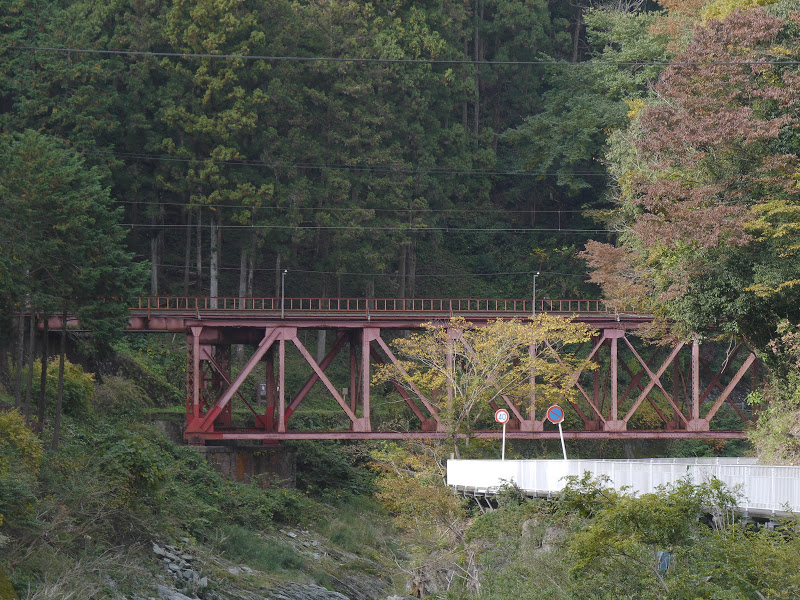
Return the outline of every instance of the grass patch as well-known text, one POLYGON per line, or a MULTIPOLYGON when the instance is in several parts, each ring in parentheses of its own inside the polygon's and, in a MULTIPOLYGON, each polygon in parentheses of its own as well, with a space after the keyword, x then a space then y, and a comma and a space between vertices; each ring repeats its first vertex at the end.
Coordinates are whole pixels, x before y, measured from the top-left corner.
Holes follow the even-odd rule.
POLYGON ((384 509, 380 505, 368 498, 361 496, 350 496, 348 499, 330 510, 330 516, 323 530, 328 539, 342 549, 353 554, 377 561, 387 547, 387 542, 393 534, 389 529, 390 525, 384 509))
POLYGON ((214 546, 229 560, 245 563, 252 568, 267 572, 275 572, 293 570, 301 570, 305 564, 302 558, 291 546, 273 539, 264 539, 253 531, 237 525, 224 525, 218 529, 214 546))

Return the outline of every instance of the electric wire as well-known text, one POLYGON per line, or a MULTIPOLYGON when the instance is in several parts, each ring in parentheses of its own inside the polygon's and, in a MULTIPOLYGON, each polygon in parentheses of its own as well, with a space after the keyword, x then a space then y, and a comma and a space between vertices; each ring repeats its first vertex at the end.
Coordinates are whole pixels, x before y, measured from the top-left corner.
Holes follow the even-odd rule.
POLYGON ((141 200, 131 200, 119 199, 116 203, 129 205, 152 206, 174 206, 188 208, 219 208, 234 209, 238 208, 251 209, 295 211, 346 212, 368 212, 397 213, 406 215, 410 212, 417 214, 446 213, 455 213, 459 214, 470 213, 507 215, 512 214, 538 215, 543 214, 581 214, 586 211, 574 209, 555 210, 525 209, 494 209, 466 208, 440 209, 407 207, 399 208, 345 207, 295 207, 271 205, 260 205, 250 204, 246 205, 226 204, 190 204, 178 202, 165 202, 141 200))
MULTIPOLYGON (((339 230, 362 231, 413 232, 471 233, 576 233, 580 234, 601 233, 617 233, 617 230, 607 229, 547 228, 513 227, 486 228, 472 227, 422 226, 383 226, 343 225, 339 226, 301 225, 261 225, 203 224, 199 227, 206 229, 214 227, 218 229, 239 230, 339 230)), ((122 227, 153 229, 178 229, 197 228, 198 224, 152 224, 120 223, 122 227)))
POLYGON ((479 66, 565 66, 569 67, 602 66, 727 66, 787 66, 800 65, 799 60, 741 60, 719 61, 611 61, 595 60, 579 62, 571 62, 547 60, 496 60, 492 61, 461 59, 431 59, 347 57, 263 55, 217 54, 209 53, 118 50, 64 47, 29 46, 4 46, 3 50, 88 54, 135 56, 192 59, 214 59, 283 62, 308 62, 402 64, 445 64, 479 66))
MULTIPOLYGON (((415 278, 441 278, 476 277, 513 276, 518 275, 531 276, 535 273, 539 273, 539 277, 549 276, 570 277, 588 277, 588 274, 567 273, 552 271, 527 271, 505 271, 470 273, 453 273, 431 274, 416 273, 415 278)), ((397 277, 399 273, 375 273, 336 271, 330 271, 307 269, 288 268, 288 273, 314 274, 336 276, 371 277, 397 277)), ((255 267, 251 270, 258 272, 269 272, 282 271, 283 267, 279 268, 271 267, 255 267)), ((159 264, 157 267, 184 270, 186 265, 159 264)), ((219 266, 218 270, 241 271, 240 267, 232 267, 219 266)))
POLYGON ((600 171, 538 172, 536 171, 476 169, 450 169, 441 167, 419 168, 411 168, 400 165, 358 165, 336 164, 292 163, 273 163, 244 159, 236 161, 197 157, 187 158, 168 155, 148 155, 132 153, 101 153, 81 152, 82 155, 102 158, 115 157, 126 159, 168 162, 214 164, 228 166, 260 167, 281 170, 297 169, 302 170, 335 170, 372 173, 376 172, 396 174, 428 174, 494 176, 515 176, 532 177, 568 175, 607 177, 607 173, 600 171))

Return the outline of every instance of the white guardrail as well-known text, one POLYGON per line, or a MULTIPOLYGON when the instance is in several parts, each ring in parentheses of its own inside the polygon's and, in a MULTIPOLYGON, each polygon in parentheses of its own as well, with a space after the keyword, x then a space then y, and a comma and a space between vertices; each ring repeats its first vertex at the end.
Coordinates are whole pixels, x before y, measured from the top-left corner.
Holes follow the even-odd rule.
POLYGON ((618 490, 624 486, 637 495, 655 491, 657 486, 673 483, 688 476, 690 483, 697 484, 717 478, 740 495, 739 508, 745 515, 760 516, 774 516, 800 512, 800 467, 759 465, 754 458, 703 458, 677 459, 614 460, 447 460, 447 484, 455 489, 469 494, 490 495, 505 483, 512 482, 529 495, 548 497, 557 493, 565 486, 567 476, 581 476, 588 471, 594 476, 607 475, 610 480, 608 485, 618 490))

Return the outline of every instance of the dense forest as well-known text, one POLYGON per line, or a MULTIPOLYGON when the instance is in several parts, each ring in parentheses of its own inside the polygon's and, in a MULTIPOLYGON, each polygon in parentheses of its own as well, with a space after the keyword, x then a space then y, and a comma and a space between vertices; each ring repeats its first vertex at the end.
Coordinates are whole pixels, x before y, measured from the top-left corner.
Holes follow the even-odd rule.
POLYGON ((655 6, 639 2, 595 12, 579 2, 481 2, 394 2, 370 4, 339 2, 134 2, 100 6, 92 2, 6 2, 3 15, 0 120, 8 144, 24 143, 10 134, 32 130, 76 153, 114 200, 133 260, 150 264, 150 276, 142 291, 154 294, 275 295, 280 269, 290 269, 286 282, 288 295, 527 297, 531 272, 545 271, 538 283, 543 293, 556 297, 596 294, 576 253, 590 237, 607 241, 606 227, 586 214, 610 206, 603 154, 608 133, 628 123, 626 99, 642 97, 667 56, 667 35, 647 33, 657 18, 655 6), (631 60, 646 64, 609 66, 602 63, 631 60))
POLYGON ((478 0, 471 2, 119 2, 4 2, 0 24, 0 129, 3 135, 4 247, 2 300, 6 309, 32 302, 51 314, 64 308, 54 297, 83 267, 59 272, 42 267, 49 227, 67 235, 100 228, 76 255, 86 257, 88 248, 120 249, 100 262, 126 271, 92 291, 107 298, 133 293, 227 296, 277 295, 284 268, 288 296, 527 297, 535 271, 542 296, 565 297, 605 295, 633 304, 672 303, 662 312, 673 318, 689 314, 687 328, 698 332, 713 316, 762 329, 748 332, 763 346, 775 332, 776 316, 794 317, 792 290, 798 276, 792 265, 797 134, 797 23, 793 3, 787 0, 529 1, 478 0), (42 214, 66 176, 87 198, 61 196, 62 216, 42 214))

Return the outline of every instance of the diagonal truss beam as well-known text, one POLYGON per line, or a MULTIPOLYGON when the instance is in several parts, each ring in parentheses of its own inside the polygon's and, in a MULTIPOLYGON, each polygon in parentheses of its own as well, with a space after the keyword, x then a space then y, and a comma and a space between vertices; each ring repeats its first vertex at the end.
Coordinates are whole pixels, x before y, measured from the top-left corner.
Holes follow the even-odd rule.
MULTIPOLYGON (((622 397, 623 400, 634 387, 635 387, 642 391, 644 390, 641 380, 646 371, 642 370, 637 373, 634 374, 625 361, 621 361, 622 366, 631 377, 631 381, 622 397)), ((667 423, 671 421, 657 405, 653 399, 648 394, 646 399, 662 421, 662 422, 667 423)), ((657 355, 657 350, 648 362, 648 366, 654 361, 657 355)))
POLYGON ((743 347, 743 343, 739 343, 726 359, 723 368, 718 372, 714 374, 711 369, 705 361, 701 359, 700 362, 700 366, 704 369, 706 374, 711 377, 711 381, 703 392, 700 397, 700 403, 702 404, 717 386, 722 391, 724 388, 721 382, 723 376, 726 373, 738 354, 739 350, 743 347))
MULTIPOLYGON (((411 397, 405 389, 392 378, 391 382, 393 386, 407 404, 418 419, 419 419, 422 424, 426 419, 424 415, 419 408, 413 401, 411 397)), ((384 365, 387 363, 374 348, 370 347, 370 354, 375 361, 380 364, 384 365)))
POLYGON ((346 414, 353 424, 359 419, 333 385, 323 371, 300 341, 295 334, 291 340, 311 367, 322 382, 346 414))
MULTIPOLYGON (((285 417, 287 420, 304 399, 315 384, 320 379, 315 371, 307 380, 295 398, 286 409, 285 417)), ((325 371, 336 357, 344 344, 345 340, 345 332, 340 331, 333 346, 323 359, 319 364, 320 370, 325 371)))
POLYGON ((273 343, 278 337, 281 331, 280 327, 268 330, 265 336, 260 343, 256 351, 222 396, 216 402, 199 425, 199 429, 204 432, 209 431, 214 421, 228 403, 244 381, 250 374, 273 343))
POLYGON ((641 357, 626 337, 623 337, 623 339, 632 352, 649 376, 650 381, 639 396, 623 419, 627 423, 632 416, 653 388, 657 386, 684 423, 688 423, 688 420, 678 408, 671 395, 667 393, 660 381, 660 378, 684 346, 685 342, 679 342, 655 374, 652 372, 645 361, 641 357))
MULTIPOLYGON (((226 383, 229 387, 231 384, 229 374, 226 373, 217 362, 215 359, 209 356, 207 359, 216 370, 226 383)), ((236 394, 250 411, 257 417, 260 416, 253 408, 249 402, 245 398, 241 393, 239 389, 236 389, 236 394)))
POLYGON ((399 371, 404 379, 408 382, 410 388, 423 404, 437 422, 439 421, 438 414, 438 410, 430 403, 413 382, 411 382, 407 373, 386 343, 379 335, 375 340, 383 351, 384 351, 391 362, 399 371))
POLYGON ((744 375, 750 368, 757 358, 755 353, 751 352, 730 382, 723 391, 719 398, 715 402, 705 417, 705 419, 710 421, 728 397, 744 375))
MULTIPOLYGON (((605 424, 606 420, 599 409, 594 399, 589 396, 578 382, 579 378, 585 369, 581 368, 572 374, 567 387, 576 387, 592 409, 600 421, 605 424)), ((590 362, 608 338, 605 329, 585 360, 590 362)), ((575 402, 567 399, 572 407, 585 423, 590 422, 580 409, 575 402)), ((552 347, 546 339, 545 344, 553 353, 559 363, 563 366, 564 364, 557 352, 552 347)))

